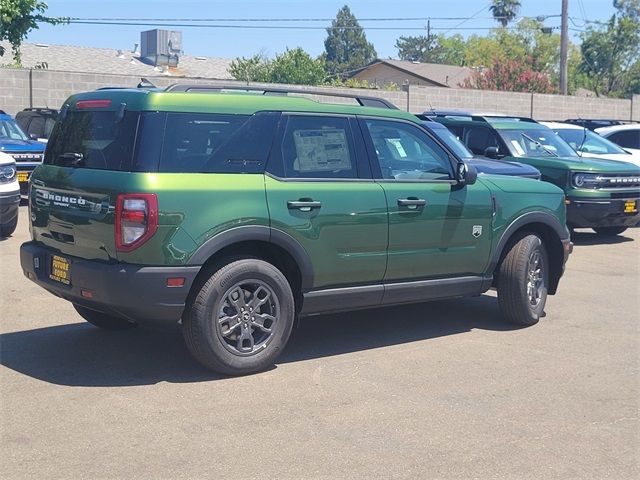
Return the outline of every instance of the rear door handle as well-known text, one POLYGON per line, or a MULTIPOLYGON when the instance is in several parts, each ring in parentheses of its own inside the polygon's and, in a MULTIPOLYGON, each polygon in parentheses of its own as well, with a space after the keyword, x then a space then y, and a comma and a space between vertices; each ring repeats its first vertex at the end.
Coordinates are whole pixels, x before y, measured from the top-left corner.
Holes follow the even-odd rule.
POLYGON ((287 204, 288 209, 292 210, 293 209, 297 209, 301 211, 306 211, 306 212, 310 211, 314 209, 321 209, 321 202, 317 201, 309 200, 299 200, 297 201, 288 201, 287 204))
POLYGON ((408 198, 402 199, 398 199, 397 202, 398 206, 418 207, 427 205, 426 204, 426 200, 412 197, 408 198))

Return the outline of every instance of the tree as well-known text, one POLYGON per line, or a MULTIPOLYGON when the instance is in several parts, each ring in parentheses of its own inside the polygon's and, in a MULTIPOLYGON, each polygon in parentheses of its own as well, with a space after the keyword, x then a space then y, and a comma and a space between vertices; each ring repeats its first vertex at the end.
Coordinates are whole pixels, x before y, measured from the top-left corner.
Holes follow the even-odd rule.
POLYGON ((291 50, 287 49, 284 53, 277 55, 270 65, 270 81, 274 83, 317 85, 324 82, 326 75, 324 61, 321 59, 314 59, 300 47, 291 50))
POLYGON ((325 59, 328 72, 335 75, 340 75, 365 66, 375 59, 377 55, 373 45, 367 41, 366 36, 352 12, 346 5, 339 10, 335 19, 327 30, 328 35, 325 41, 325 59))
POLYGON ((231 75, 236 79, 248 82, 269 82, 270 74, 270 65, 268 60, 262 52, 249 58, 239 57, 232 61, 228 70, 231 75))
POLYGON ((446 37, 442 34, 434 36, 411 36, 407 37, 403 36, 397 39, 395 45, 398 50, 398 57, 402 60, 455 65, 464 66, 464 61, 466 44, 464 39, 460 34, 456 34, 450 37, 446 37))
POLYGON ((287 49, 283 54, 277 54, 273 60, 267 59, 264 53, 259 53, 249 58, 237 58, 232 61, 228 71, 235 79, 250 82, 279 83, 290 84, 317 85, 323 83, 327 75, 325 69, 323 59, 314 59, 300 47, 291 50, 287 49))
POLYGON ((459 85, 463 88, 467 88, 519 92, 550 93, 556 93, 556 88, 547 74, 533 71, 524 64, 513 60, 506 61, 497 61, 488 68, 476 71, 459 85))
POLYGON ((495 19, 502 27, 506 27, 517 15, 521 5, 520 0, 493 0, 493 4, 490 9, 495 19))
MULTIPOLYGON (((60 18, 48 17, 44 15, 48 6, 44 1, 34 0, 2 0, 0 3, 0 42, 5 40, 10 43, 15 61, 17 65, 21 65, 21 57, 20 48, 21 44, 31 30, 39 28, 38 24, 43 22, 54 25, 68 22, 68 18, 60 18)), ((0 56, 4 56, 5 48, 0 44, 0 56)))
POLYGON ((580 71, 584 74, 590 87, 598 95, 626 96, 631 93, 631 85, 639 83, 635 77, 638 71, 632 67, 640 58, 640 2, 636 0, 615 0, 614 5, 617 10, 606 24, 588 27, 582 35, 582 42, 581 46, 582 60, 580 71))
POLYGON ((416 61, 428 63, 434 63, 434 59, 437 55, 437 52, 440 48, 437 37, 417 36, 408 36, 410 37, 401 36, 396 41, 395 46, 398 50, 398 55, 401 60, 410 61, 416 61))

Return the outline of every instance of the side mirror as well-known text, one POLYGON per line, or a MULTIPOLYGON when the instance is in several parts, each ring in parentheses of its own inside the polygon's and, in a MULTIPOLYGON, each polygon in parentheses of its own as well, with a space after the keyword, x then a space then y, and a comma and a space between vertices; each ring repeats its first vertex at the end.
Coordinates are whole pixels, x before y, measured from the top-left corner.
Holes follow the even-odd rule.
POLYGON ((485 156, 492 159, 498 159, 499 157, 499 152, 498 147, 492 146, 486 148, 484 152, 484 156, 485 156))
POLYGON ((459 162, 457 165, 457 176, 456 180, 460 186, 469 185, 476 183, 477 177, 477 171, 475 167, 463 162, 459 162))
POLYGON ((29 133, 29 138, 32 140, 38 140, 38 135, 33 133, 31 133, 30 135, 29 133))

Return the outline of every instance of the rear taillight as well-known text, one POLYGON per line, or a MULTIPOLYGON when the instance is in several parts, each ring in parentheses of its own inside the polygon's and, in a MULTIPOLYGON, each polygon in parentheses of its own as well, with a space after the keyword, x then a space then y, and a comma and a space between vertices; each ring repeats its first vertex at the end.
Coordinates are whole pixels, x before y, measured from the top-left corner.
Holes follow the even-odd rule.
POLYGON ((157 196, 154 194, 122 194, 118 195, 116 203, 115 234, 116 251, 127 252, 136 249, 153 236, 157 229, 158 219, 158 209, 157 196))

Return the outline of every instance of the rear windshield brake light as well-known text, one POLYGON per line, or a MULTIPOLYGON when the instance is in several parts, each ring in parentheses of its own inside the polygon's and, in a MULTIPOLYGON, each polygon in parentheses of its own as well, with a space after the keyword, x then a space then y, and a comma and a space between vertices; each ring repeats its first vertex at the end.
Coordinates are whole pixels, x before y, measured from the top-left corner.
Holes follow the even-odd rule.
POLYGON ((108 99, 102 99, 98 100, 81 100, 76 103, 76 109, 101 108, 106 108, 111 106, 112 101, 108 99))

